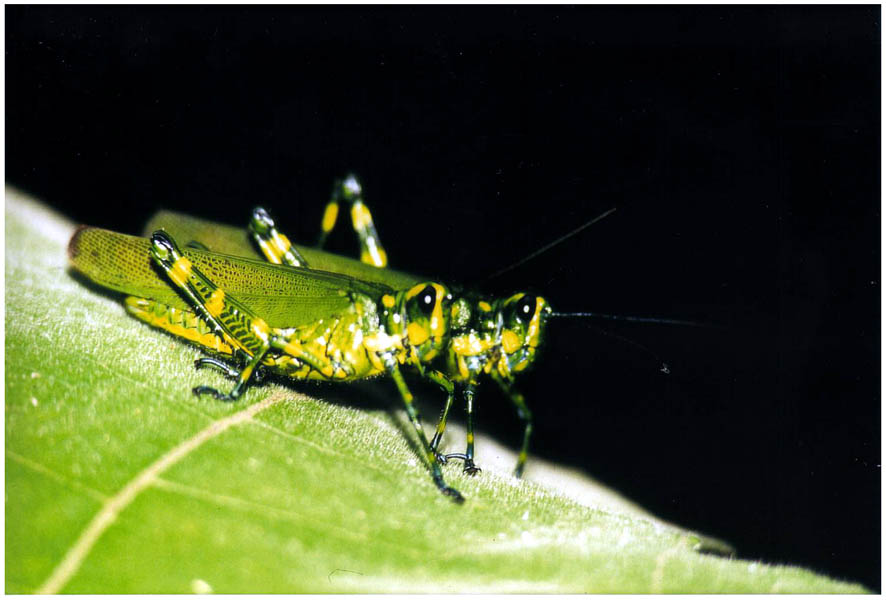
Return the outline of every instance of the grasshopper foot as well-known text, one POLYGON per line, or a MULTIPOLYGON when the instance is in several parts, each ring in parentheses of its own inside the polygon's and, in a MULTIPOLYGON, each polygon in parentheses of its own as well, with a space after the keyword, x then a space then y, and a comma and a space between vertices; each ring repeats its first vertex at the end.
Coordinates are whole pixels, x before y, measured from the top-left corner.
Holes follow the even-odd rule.
POLYGON ((478 467, 474 464, 472 460, 467 460, 464 465, 463 472, 472 476, 480 473, 482 469, 478 467))
POLYGON ((215 358, 208 357, 205 357, 195 360, 194 367, 199 370, 204 367, 212 367, 217 369, 223 373, 228 378, 236 379, 239 375, 240 371, 232 367, 223 361, 215 358))
POLYGON ((452 454, 441 455, 437 455, 438 460, 443 464, 445 464, 451 459, 463 460, 465 462, 463 471, 468 474, 473 475, 478 474, 482 470, 474 464, 473 459, 469 458, 467 454, 459 453, 450 453, 452 454))
POLYGON ((216 399, 227 402, 231 402, 235 401, 239 398, 230 394, 225 394, 220 392, 214 388, 207 386, 198 386, 193 388, 193 393, 198 396, 205 394, 212 394, 216 399))

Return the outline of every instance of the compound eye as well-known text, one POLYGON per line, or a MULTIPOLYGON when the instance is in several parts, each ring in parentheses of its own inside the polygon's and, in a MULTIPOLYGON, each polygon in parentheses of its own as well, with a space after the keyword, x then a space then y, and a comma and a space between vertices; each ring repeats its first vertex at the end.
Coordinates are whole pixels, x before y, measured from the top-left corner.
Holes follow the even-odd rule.
POLYGON ((421 312, 429 316, 432 314, 436 300, 437 293, 435 288, 428 284, 424 289, 419 292, 415 299, 421 312))
POLYGON ((536 309, 537 301, 536 297, 531 295, 524 295, 519 301, 516 307, 516 316, 523 322, 528 323, 533 317, 536 309))

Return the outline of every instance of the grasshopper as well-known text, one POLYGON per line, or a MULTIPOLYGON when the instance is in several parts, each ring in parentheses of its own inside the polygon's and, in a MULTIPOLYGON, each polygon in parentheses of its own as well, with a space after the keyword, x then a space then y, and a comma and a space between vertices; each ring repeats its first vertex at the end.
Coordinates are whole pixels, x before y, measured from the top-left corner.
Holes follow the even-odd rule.
POLYGON ((478 383, 483 376, 490 376, 513 402, 524 425, 523 443, 514 475, 522 476, 533 422, 523 395, 514 388, 514 377, 532 365, 542 341, 545 322, 553 311, 544 298, 522 292, 500 299, 453 292, 449 286, 387 268, 387 257, 355 176, 337 182, 323 217, 318 249, 292 244, 263 208, 254 208, 248 231, 162 210, 147 224, 148 237, 137 237, 86 226, 77 229, 68 246, 72 267, 101 286, 126 294, 124 305, 132 316, 199 346, 211 354, 196 361, 196 367, 214 367, 236 381, 230 393, 199 385, 192 392, 234 402, 252 381, 267 372, 297 379, 352 381, 386 374, 394 381, 420 442, 434 482, 441 492, 461 503, 464 496, 445 483, 440 465, 451 459, 463 459, 465 472, 473 474, 480 470, 474 463, 473 405, 478 383), (448 396, 432 439, 428 441, 413 397, 401 372, 405 367, 444 389, 448 396), (349 203, 352 224, 360 242, 360 262, 319 250, 335 225, 341 203, 349 203), (443 455, 437 451, 457 389, 465 401, 467 412, 467 441, 465 453, 443 455), (187 241, 182 249, 174 239, 187 241))

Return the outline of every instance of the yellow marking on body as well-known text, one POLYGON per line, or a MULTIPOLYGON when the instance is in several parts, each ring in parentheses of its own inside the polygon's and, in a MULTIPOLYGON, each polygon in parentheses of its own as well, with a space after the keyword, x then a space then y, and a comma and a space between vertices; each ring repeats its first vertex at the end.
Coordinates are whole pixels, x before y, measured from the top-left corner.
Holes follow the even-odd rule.
POLYGON ((329 203, 326 207, 322 221, 322 228, 324 232, 329 233, 334 227, 337 219, 339 207, 337 203, 329 203))
POLYGON ((540 296, 537 300, 536 310, 529 324, 527 332, 527 343, 529 346, 534 348, 538 346, 540 330, 540 316, 543 309, 544 301, 540 296))
POLYGON ((253 333, 264 342, 267 342, 270 332, 270 328, 265 321, 260 318, 255 318, 251 324, 251 328, 253 333))
POLYGON ((407 291, 405 297, 408 301, 420 293, 429 285, 434 289, 436 293, 435 302, 430 321, 431 327, 431 331, 435 338, 440 338, 445 333, 446 323, 443 317, 442 303, 441 300, 446 294, 446 290, 440 284, 434 283, 429 284, 418 284, 414 286, 407 291))
POLYGON ((385 366, 380 358, 377 353, 373 352, 369 352, 368 355, 369 361, 373 368, 379 372, 383 372, 385 370, 385 366))
POLYGON ((473 444, 474 442, 474 436, 472 432, 468 432, 466 436, 466 440, 468 444, 473 444))
POLYGON ((507 330, 502 333, 502 346, 506 354, 511 354, 517 351, 521 346, 520 338, 511 330, 507 330))
POLYGON ((490 312, 492 309, 491 305, 488 302, 484 301, 480 301, 478 304, 479 308, 485 312, 490 312))
POLYGON ((481 338, 472 332, 467 335, 463 335, 454 337, 451 342, 453 350, 456 354, 463 356, 476 356, 488 350, 491 345, 490 341, 481 338))
POLYGON ((373 225, 371 214, 366 206, 362 202, 356 201, 351 208, 351 216, 354 230, 359 232, 373 225))
POLYGON ((224 299, 225 297, 225 293, 223 289, 218 288, 213 291, 205 305, 207 312, 214 317, 218 317, 224 309, 225 305, 224 299))
POLYGON ((361 345, 363 341, 363 334, 362 330, 357 330, 354 335, 352 345, 352 350, 357 350, 361 345))
POLYGON ((302 354, 302 349, 301 344, 297 341, 291 340, 282 348, 285 353, 295 357, 302 354))
POLYGON ((169 271, 169 275, 172 280, 181 287, 185 287, 192 272, 192 265, 190 261, 187 257, 181 256, 173 264, 169 271))
POLYGON ((408 301, 421 292, 426 286, 426 284, 417 284, 411 288, 406 292, 405 297, 408 301))
POLYGON ((410 323, 407 327, 407 334, 410 344, 414 346, 418 346, 424 343, 430 337, 428 331, 423 327, 416 323, 410 323))
POLYGON ((392 295, 385 294, 382 298, 382 304, 387 308, 393 308, 395 304, 395 299, 392 295))
POLYGON ((458 367, 460 375, 465 379, 469 378, 470 373, 465 360, 463 356, 459 356, 457 362, 458 367))
POLYGON ((402 349, 401 339, 397 336, 390 336, 382 330, 372 335, 364 337, 363 346, 372 353, 378 353, 395 349, 402 349))
POLYGON ((431 284, 437 292, 436 301, 431 320, 432 332, 438 340, 443 336, 448 325, 444 318, 443 311, 443 304, 442 300, 447 293, 443 286, 436 284, 431 284))
POLYGON ((334 369, 332 365, 330 364, 326 364, 321 370, 321 373, 326 377, 331 379, 334 374, 334 369))

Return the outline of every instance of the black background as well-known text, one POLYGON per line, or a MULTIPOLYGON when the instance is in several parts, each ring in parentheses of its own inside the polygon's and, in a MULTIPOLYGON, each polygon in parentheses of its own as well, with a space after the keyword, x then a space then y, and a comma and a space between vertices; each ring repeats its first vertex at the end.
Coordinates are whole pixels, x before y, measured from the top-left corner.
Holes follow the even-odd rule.
MULTIPOLYGON (((45 7, 8 6, 6 10, 6 174, 9 182, 52 203, 73 220, 135 233, 159 206, 243 225, 251 207, 262 203, 297 240, 314 241, 332 179, 352 169, 360 175, 393 266, 501 293, 529 287, 543 292, 556 308, 691 319, 723 325, 724 329, 559 320, 550 325, 544 357, 521 384, 538 418, 533 453, 581 468, 665 518, 732 541, 742 556, 804 566, 880 589, 879 208, 880 7, 639 7, 45 7), (618 212, 505 276, 483 281, 490 272, 512 263, 615 205, 618 212), (665 376, 651 354, 614 336, 640 343, 671 366, 665 376)), ((520 424, 492 386, 478 404, 478 428, 517 446, 520 424)), ((356 242, 341 232, 332 247, 354 253, 356 242)))

